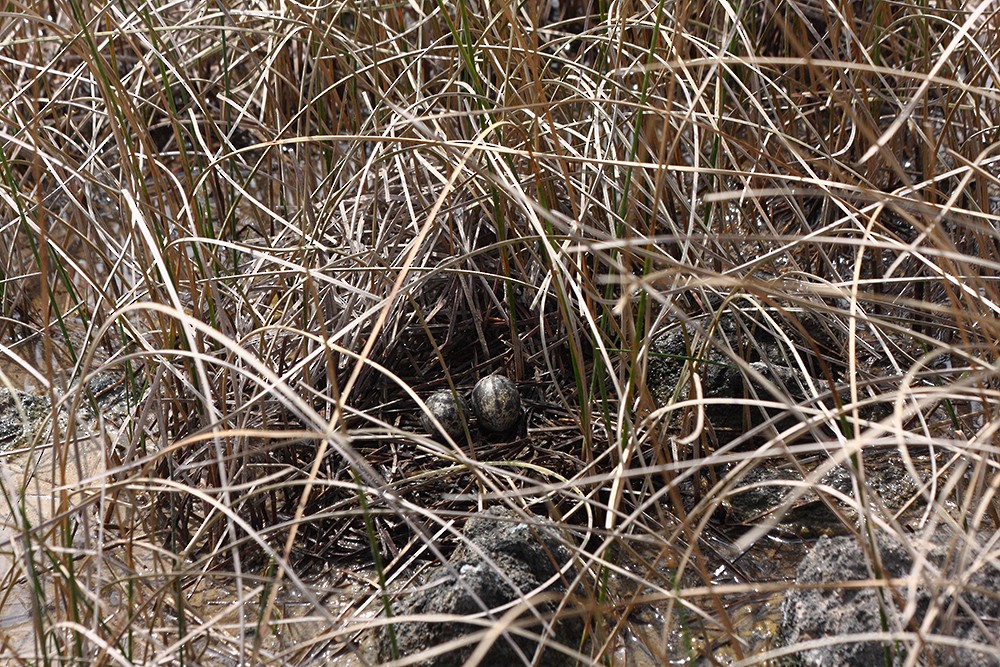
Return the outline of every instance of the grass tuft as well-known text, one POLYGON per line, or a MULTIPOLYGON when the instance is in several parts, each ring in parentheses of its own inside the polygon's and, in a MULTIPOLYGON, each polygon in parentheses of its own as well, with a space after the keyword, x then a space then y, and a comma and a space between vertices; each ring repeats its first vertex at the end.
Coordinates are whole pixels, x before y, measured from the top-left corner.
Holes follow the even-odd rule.
MULTIPOLYGON (((1000 223, 1000 21, 991 2, 644 2, 406 3, 105 5, 56 1, 13 5, 0 26, 0 476, 6 519, 0 538, 0 657, 15 664, 362 664, 378 614, 397 596, 420 587, 419 573, 455 552, 466 519, 495 504, 560 521, 579 578, 558 613, 585 614, 582 639, 562 652, 587 664, 643 665, 682 660, 755 664, 816 646, 780 646, 778 604, 802 557, 821 533, 858 537, 872 582, 885 579, 879 546, 894 538, 919 554, 917 535, 943 525, 969 545, 1000 527, 996 496, 1000 223), (441 388, 463 392, 494 371, 515 379, 528 412, 516 434, 435 440, 420 429, 423 399, 441 388)), ((912 607, 881 616, 886 659, 941 660, 959 611, 942 598, 920 619, 912 607)), ((883 589, 888 606, 923 579, 917 570, 883 589)))

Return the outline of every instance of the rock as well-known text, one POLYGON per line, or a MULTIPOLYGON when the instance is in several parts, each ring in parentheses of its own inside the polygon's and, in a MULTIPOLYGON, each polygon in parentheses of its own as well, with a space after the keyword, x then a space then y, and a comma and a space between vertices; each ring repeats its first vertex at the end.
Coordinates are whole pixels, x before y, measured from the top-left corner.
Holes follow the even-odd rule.
MULTIPOLYGON (((717 518, 727 525, 753 525, 763 521, 772 521, 774 512, 779 513, 774 528, 777 535, 806 539, 845 534, 853 527, 856 512, 853 504, 840 502, 833 493, 827 497, 839 508, 840 516, 829 508, 820 496, 826 488, 838 491, 849 497, 854 495, 854 473, 845 465, 836 466, 823 475, 817 487, 808 491, 789 504, 786 499, 793 488, 805 481, 798 469, 778 461, 761 460, 738 477, 722 503, 722 511, 717 518)), ((926 504, 920 494, 920 487, 930 475, 929 460, 921 456, 910 457, 919 478, 914 480, 898 451, 867 453, 864 458, 867 501, 872 504, 877 497, 879 507, 894 511, 901 510, 895 519, 902 522, 917 521, 926 504)))
MULTIPOLYGON (((649 390, 660 405, 669 404, 676 393, 682 401, 689 393, 689 373, 692 368, 699 374, 704 398, 729 398, 741 400, 730 404, 706 405, 706 415, 720 444, 725 444, 744 434, 748 429, 761 424, 779 412, 747 405, 742 399, 752 400, 756 397, 763 400, 797 403, 806 397, 806 376, 794 366, 794 358, 785 342, 747 317, 727 311, 715 321, 707 316, 694 319, 691 326, 682 325, 671 329, 656 339, 651 346, 646 380, 649 390), (779 390, 777 395, 763 383, 757 381, 724 351, 728 349, 779 390), (701 330, 710 334, 707 342, 701 330)), ((779 429, 792 423, 787 418, 776 425, 779 429)))
POLYGON ((25 446, 31 442, 37 430, 46 426, 51 418, 51 403, 46 395, 36 395, 4 389, 0 389, 0 451, 7 451, 25 446))
MULTIPOLYGON (((559 643, 571 649, 578 649, 582 634, 582 623, 572 607, 559 611, 560 617, 548 630, 538 618, 550 620, 557 611, 559 601, 567 596, 567 583, 575 577, 572 567, 566 566, 572 556, 552 523, 541 518, 528 523, 507 508, 495 507, 469 519, 463 532, 466 541, 450 558, 448 567, 438 569, 428 577, 425 585, 417 586, 392 605, 392 616, 446 614, 477 618, 479 623, 455 623, 454 619, 423 622, 411 621, 384 626, 376 640, 379 661, 392 660, 394 637, 397 657, 406 657, 495 625, 509 608, 497 609, 516 601, 535 601, 515 621, 534 636, 505 632, 497 638, 480 664, 485 667, 511 667, 522 664, 567 665, 576 664, 553 646, 559 643), (537 635, 544 636, 542 654, 536 663, 531 662, 539 645, 537 635)), ((459 667, 469 658, 479 642, 474 640, 469 644, 418 663, 424 667, 459 667)))
POLYGON ((722 502, 722 522, 727 525, 752 526, 762 522, 775 522, 772 534, 788 538, 813 538, 828 535, 842 534, 848 530, 843 523, 822 501, 815 492, 810 491, 790 505, 785 501, 797 482, 801 482, 803 478, 796 469, 777 466, 763 461, 743 474, 735 484, 732 493, 722 502))
POLYGON ((511 431, 519 423, 523 410, 516 384, 502 375, 490 375, 480 380, 475 386, 472 393, 472 405, 477 417, 480 428, 496 433, 505 433, 511 431))
POLYGON ((888 578, 918 578, 915 592, 916 610, 905 627, 901 612, 907 600, 908 586, 897 587, 894 594, 878 587, 836 586, 844 582, 869 580, 868 558, 854 537, 822 538, 799 566, 795 586, 786 593, 781 609, 781 634, 786 646, 815 639, 831 638, 831 643, 797 653, 799 664, 812 667, 863 667, 888 664, 904 664, 907 652, 916 648, 915 640, 886 641, 836 641, 836 637, 850 634, 913 631, 924 623, 934 603, 933 624, 921 633, 929 640, 920 650, 918 664, 959 665, 974 667, 999 664, 995 638, 1000 637, 1000 571, 995 561, 988 561, 981 547, 973 544, 965 554, 965 544, 952 545, 941 533, 927 542, 914 538, 912 543, 926 555, 930 565, 914 571, 914 560, 907 549, 894 538, 882 535, 879 547, 880 560, 888 578), (931 634, 959 639, 955 646, 934 642, 931 634), (966 604, 977 618, 970 618, 962 608, 966 604), (934 574, 933 569, 940 569, 940 577, 934 574))
MULTIPOLYGON (((768 421, 778 430, 785 430, 800 421, 801 415, 793 408, 797 404, 814 408, 819 397, 831 412, 838 408, 830 396, 830 380, 837 381, 849 366, 843 358, 847 343, 836 339, 826 319, 818 313, 767 310, 772 319, 764 318, 760 312, 742 312, 732 307, 720 314, 697 316, 684 321, 657 336, 650 345, 646 379, 647 388, 660 407, 689 397, 691 370, 697 371, 705 399, 735 399, 705 406, 706 417, 718 444, 725 445, 768 421), (755 401, 776 402, 790 407, 777 408, 754 405, 755 401)), ((893 405, 877 400, 883 390, 873 384, 861 397, 860 417, 867 421, 877 421, 891 414, 893 405)), ((886 360, 863 345, 856 356, 865 358, 864 380, 872 380, 894 373, 886 360)), ((848 414, 823 425, 821 431, 841 433, 845 425, 858 428, 848 414)), ((850 403, 849 392, 839 385, 841 403, 850 403)))
MULTIPOLYGON (((449 390, 441 390, 428 397, 425 402, 429 411, 440 423, 444 430, 451 438, 456 439, 462 438, 465 432, 468 408, 463 398, 449 390)), ((432 434, 439 434, 439 428, 426 412, 421 412, 421 424, 426 431, 432 434)))
MULTIPOLYGON (((66 428, 69 421, 69 406, 74 404, 70 395, 54 410, 46 391, 25 392, 0 387, 0 453, 15 449, 34 446, 50 435, 54 419, 58 419, 62 430, 66 428)), ((120 372, 108 372, 95 375, 87 385, 87 395, 79 403, 75 420, 78 435, 100 432, 100 426, 94 422, 96 418, 95 407, 103 418, 120 418, 127 414, 130 408, 138 400, 138 396, 130 396, 127 383, 120 372)), ((72 391, 82 391, 79 386, 72 391)))

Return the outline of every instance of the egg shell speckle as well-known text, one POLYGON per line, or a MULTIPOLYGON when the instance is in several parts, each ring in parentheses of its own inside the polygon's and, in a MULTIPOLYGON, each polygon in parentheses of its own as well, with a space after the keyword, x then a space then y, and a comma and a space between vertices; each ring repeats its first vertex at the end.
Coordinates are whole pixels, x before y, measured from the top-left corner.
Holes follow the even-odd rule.
POLYGON ((497 433, 505 433, 513 429, 518 423, 522 414, 522 405, 516 385, 509 379, 501 375, 490 375, 480 380, 473 389, 472 396, 472 407, 476 414, 480 428, 497 433))
MULTIPOLYGON (((462 437, 465 432, 466 417, 469 413, 468 408, 463 398, 455 394, 450 390, 441 390, 428 397, 425 401, 428 409, 440 423, 446 433, 454 439, 462 437)), ((421 423, 425 430, 432 434, 440 434, 439 428, 427 413, 421 413, 421 423)))

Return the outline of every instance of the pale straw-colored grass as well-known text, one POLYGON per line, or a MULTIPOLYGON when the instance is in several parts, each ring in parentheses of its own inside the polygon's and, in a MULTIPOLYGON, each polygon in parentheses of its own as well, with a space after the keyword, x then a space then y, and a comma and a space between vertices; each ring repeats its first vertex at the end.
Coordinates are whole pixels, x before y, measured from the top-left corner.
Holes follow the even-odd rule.
MULTIPOLYGON (((580 585, 564 613, 583 615, 587 635, 567 650, 586 664, 658 664, 682 659, 754 662, 798 649, 751 638, 755 615, 770 621, 804 546, 772 540, 803 502, 825 505, 843 532, 870 542, 941 523, 966 536, 996 529, 997 254, 1000 21, 991 2, 594 3, 206 4, 85 4, 56 2, 10 5, 0 29, 0 381, 66 407, 5 456, 2 484, 8 513, 0 561, 0 655, 12 664, 327 664, 332 655, 349 665, 393 595, 416 585, 417 568, 447 559, 466 516, 497 502, 563 521, 580 585), (517 380, 530 413, 517 439, 438 442, 419 432, 421 398, 497 370, 517 380), (680 326, 703 342, 727 311, 741 321, 724 357, 756 382, 743 398, 712 398, 693 373, 666 404, 646 382, 655 339, 680 326), (742 475, 758 467, 797 471, 799 478, 757 482, 789 489, 784 501, 746 526, 727 520, 742 475), (888 455, 916 481, 907 501, 888 507, 863 464, 888 455), (710 409, 721 402, 744 406, 748 419, 768 406, 773 419, 734 439, 714 430, 710 409), (758 328, 782 342, 784 359, 749 363, 758 328), (107 372, 126 387, 111 411, 87 387, 107 372), (801 370, 796 389, 776 387, 767 363, 801 370), (847 469, 848 486, 831 486, 824 474, 847 469), (100 420, 74 416, 95 400, 100 420)), ((885 627, 883 635, 917 664, 935 630, 885 627)), ((706 363, 711 350, 701 347, 688 366, 706 363)))

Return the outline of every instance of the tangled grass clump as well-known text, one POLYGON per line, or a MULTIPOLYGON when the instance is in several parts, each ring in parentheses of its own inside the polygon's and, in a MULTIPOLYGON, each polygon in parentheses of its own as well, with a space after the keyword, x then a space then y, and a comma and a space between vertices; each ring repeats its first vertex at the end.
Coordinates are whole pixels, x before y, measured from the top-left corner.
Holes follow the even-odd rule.
MULTIPOLYGON (((580 0, 305 4, 85 4, 17 2, 0 28, 0 378, 6 388, 48 398, 50 417, 4 457, 8 518, 0 552, 0 605, 12 625, 0 657, 23 662, 238 664, 359 664, 376 617, 423 567, 448 560, 467 518, 494 504, 563 522, 578 578, 573 609, 587 609, 580 645, 591 664, 643 665, 642 660, 764 661, 798 651, 750 628, 772 617, 801 550, 822 516, 824 531, 855 535, 867 546, 872 581, 881 582, 877 543, 943 524, 965 540, 1000 527, 996 498, 1000 181, 1000 19, 993 3, 848 1, 585 3, 580 0), (437 440, 420 427, 425 398, 440 390, 463 391, 495 371, 516 381, 526 411, 523 430, 497 435, 478 430, 437 440), (108 377, 122 378, 114 409, 91 387, 108 377), (748 494, 762 489, 769 503, 745 512, 748 494)), ((941 626, 905 613, 883 629, 887 648, 916 660, 943 636, 952 606, 925 612, 941 626)))

